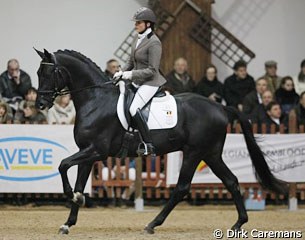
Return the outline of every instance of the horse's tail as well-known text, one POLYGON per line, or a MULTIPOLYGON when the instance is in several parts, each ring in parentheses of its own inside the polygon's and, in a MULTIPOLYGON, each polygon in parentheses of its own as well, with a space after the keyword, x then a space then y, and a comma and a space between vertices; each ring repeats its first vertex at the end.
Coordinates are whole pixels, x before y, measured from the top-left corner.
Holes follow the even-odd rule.
POLYGON ((245 115, 241 113, 236 109, 232 107, 224 107, 227 112, 233 115, 237 116, 240 123, 250 156, 253 165, 255 170, 255 174, 257 179, 262 186, 270 190, 280 194, 288 194, 288 184, 281 180, 276 178, 271 172, 269 168, 265 159, 264 154, 258 145, 253 134, 251 125, 249 121, 245 115))

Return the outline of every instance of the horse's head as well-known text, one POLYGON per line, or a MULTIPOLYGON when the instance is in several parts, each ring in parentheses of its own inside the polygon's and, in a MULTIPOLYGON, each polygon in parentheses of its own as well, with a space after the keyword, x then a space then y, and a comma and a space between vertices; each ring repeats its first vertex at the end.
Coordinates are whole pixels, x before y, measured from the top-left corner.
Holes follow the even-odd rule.
POLYGON ((57 60, 55 55, 50 53, 44 49, 44 52, 39 51, 35 49, 35 50, 42 59, 40 66, 37 72, 39 84, 38 89, 38 96, 36 101, 36 105, 39 109, 43 109, 47 107, 50 108, 53 106, 53 102, 55 98, 59 95, 61 90, 66 87, 66 82, 64 76, 64 68, 58 64, 57 60))

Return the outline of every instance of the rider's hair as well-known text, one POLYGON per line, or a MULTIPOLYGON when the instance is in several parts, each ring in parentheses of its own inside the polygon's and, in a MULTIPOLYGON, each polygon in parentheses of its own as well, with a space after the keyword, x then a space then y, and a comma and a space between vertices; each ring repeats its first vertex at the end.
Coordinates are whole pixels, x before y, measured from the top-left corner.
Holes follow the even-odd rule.
POLYGON ((150 22, 150 27, 152 30, 153 32, 155 29, 155 23, 148 21, 144 21, 146 26, 148 22, 149 24, 150 22))

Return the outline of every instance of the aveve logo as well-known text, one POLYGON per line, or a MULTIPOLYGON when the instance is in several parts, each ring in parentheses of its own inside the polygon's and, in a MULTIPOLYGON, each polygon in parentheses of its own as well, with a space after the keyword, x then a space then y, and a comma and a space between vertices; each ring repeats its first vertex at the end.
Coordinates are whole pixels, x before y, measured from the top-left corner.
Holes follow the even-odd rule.
POLYGON ((51 178, 57 176, 59 173, 57 169, 58 161, 62 160, 69 152, 66 147, 56 142, 44 138, 28 137, 11 137, 7 138, 0 138, 0 180, 13 181, 36 181, 51 178))

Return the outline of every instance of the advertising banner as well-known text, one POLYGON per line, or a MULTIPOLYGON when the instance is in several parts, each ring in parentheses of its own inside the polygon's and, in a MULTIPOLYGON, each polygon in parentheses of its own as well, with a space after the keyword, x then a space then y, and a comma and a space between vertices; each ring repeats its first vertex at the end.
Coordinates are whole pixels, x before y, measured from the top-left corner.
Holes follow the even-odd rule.
MULTIPOLYGON (((265 158, 273 174, 280 179, 290 182, 305 182, 305 134, 286 134, 282 135, 276 134, 271 135, 256 135, 258 144, 266 155, 265 158)), ((237 177, 240 183, 248 183, 257 182, 253 172, 253 168, 246 145, 244 138, 242 134, 228 134, 226 140, 222 157, 224 161, 229 168, 237 177)), ((176 152, 168 154, 167 171, 167 185, 176 184, 179 176, 179 172, 182 163, 183 153, 181 152, 176 152)), ((221 181, 215 176, 211 170, 202 159, 196 170, 192 183, 221 183, 221 181)))
MULTIPOLYGON (((61 178, 58 170, 61 160, 77 152, 78 148, 74 142, 72 125, 19 125, 0 125, 0 192, 15 193, 62 193, 63 191, 61 178)), ((73 166, 68 172, 69 179, 72 187, 74 188, 74 184, 77 176, 77 166, 73 166)), ((91 193, 91 175, 86 186, 85 192, 91 193)))

